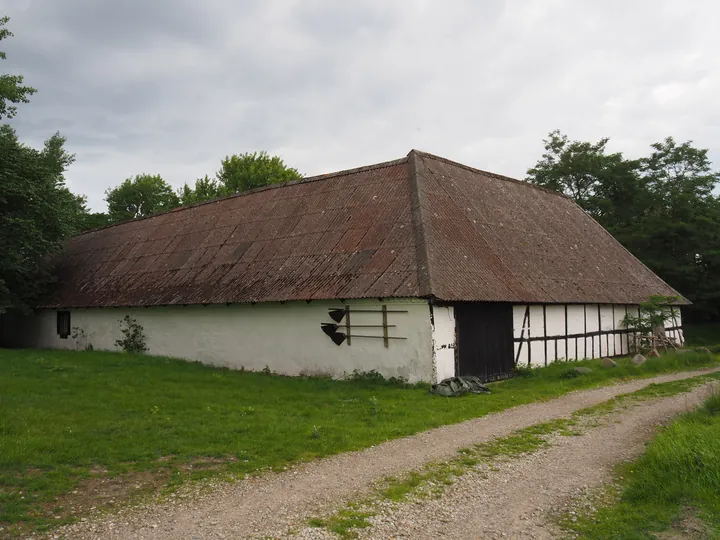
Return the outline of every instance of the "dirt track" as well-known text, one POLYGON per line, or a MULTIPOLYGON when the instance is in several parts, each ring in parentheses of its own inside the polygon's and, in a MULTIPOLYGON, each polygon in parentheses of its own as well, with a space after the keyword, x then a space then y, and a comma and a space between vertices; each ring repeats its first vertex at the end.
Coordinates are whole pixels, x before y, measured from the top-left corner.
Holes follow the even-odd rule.
POLYGON ((660 400, 641 402, 602 419, 602 427, 593 427, 580 436, 554 436, 551 448, 520 458, 503 462, 463 476, 452 485, 441 498, 403 504, 382 516, 373 517, 374 527, 363 532, 359 537, 378 539, 396 538, 431 539, 441 537, 457 539, 526 539, 550 539, 563 537, 550 517, 558 513, 572 499, 611 481, 615 464, 634 459, 640 455, 657 426, 698 404, 707 393, 707 387, 692 392, 660 400))
MULTIPOLYGON (((570 394, 554 400, 522 406, 458 424, 447 426, 357 452, 347 453, 302 465, 283 473, 270 474, 233 484, 220 484, 210 493, 187 500, 175 500, 162 504, 127 509, 109 518, 76 524, 54 533, 61 538, 100 539, 178 539, 243 538, 251 536, 278 536, 294 525, 302 524, 307 517, 328 511, 349 498, 354 498, 368 491, 374 482, 384 477, 420 468, 426 462, 454 458, 457 449, 506 435, 518 429, 557 418, 566 417, 576 410, 606 401, 620 394, 636 391, 650 384, 679 380, 720 370, 714 369, 674 374, 570 394)), ((400 535, 413 538, 434 537, 440 535, 474 538, 482 535, 512 538, 553 538, 553 532, 532 513, 542 514, 538 508, 553 505, 575 489, 604 479, 613 463, 639 453, 654 424, 686 408, 689 399, 697 399, 697 391, 692 398, 684 396, 656 402, 650 407, 640 405, 622 416, 623 422, 594 430, 583 437, 567 437, 549 450, 502 467, 499 482, 483 484, 480 475, 465 476, 440 500, 444 508, 399 509, 399 517, 368 531, 372 537, 383 538, 400 535), (450 524, 460 516, 465 521, 470 514, 473 518, 462 532, 456 533, 450 524), (425 524, 421 529, 394 528, 399 522, 425 524), (447 513, 444 518, 432 517, 434 511, 447 513), (493 492, 490 485, 507 488, 493 492)), ((322 532, 307 530, 308 537, 317 537, 322 532)))

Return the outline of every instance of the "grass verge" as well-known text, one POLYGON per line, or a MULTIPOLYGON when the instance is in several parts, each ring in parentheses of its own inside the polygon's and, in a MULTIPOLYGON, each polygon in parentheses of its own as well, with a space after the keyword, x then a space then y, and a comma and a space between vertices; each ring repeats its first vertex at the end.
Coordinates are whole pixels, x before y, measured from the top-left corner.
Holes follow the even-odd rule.
POLYGON ((356 538, 358 529, 371 527, 371 518, 380 513, 380 505, 384 502, 398 503, 413 498, 441 497, 446 487, 454 483, 455 479, 471 471, 477 471, 479 465, 490 466, 499 459, 514 459, 537 451, 548 446, 550 435, 574 436, 582 435, 582 427, 592 425, 591 420, 648 399, 668 397, 689 391, 707 382, 720 380, 720 372, 711 375, 660 384, 654 384, 632 393, 624 394, 595 406, 578 410, 569 418, 561 418, 520 429, 507 436, 459 450, 457 458, 447 461, 427 464, 423 469, 411 472, 399 478, 389 477, 378 484, 370 496, 361 500, 351 502, 329 516, 311 518, 307 523, 312 527, 325 528, 343 538, 356 538))
POLYGON ((598 360, 567 364, 557 363, 510 380, 491 384, 492 395, 469 395, 455 400, 428 395, 427 387, 406 387, 375 381, 335 381, 325 378, 294 378, 227 370, 166 358, 92 351, 0 350, 0 528, 0 538, 40 531, 74 520, 95 508, 112 508, 142 493, 154 493, 185 481, 213 476, 236 477, 340 452, 365 448, 388 440, 521 405, 618 381, 716 365, 717 357, 692 353, 653 359, 637 367, 620 358, 617 368, 603 368, 598 360), (591 367, 593 372, 572 378, 565 376, 576 364, 591 367))
POLYGON ((695 411, 684 414, 658 434, 641 457, 635 462, 619 466, 617 482, 596 495, 596 502, 589 507, 600 506, 599 510, 580 512, 573 516, 564 515, 560 524, 567 530, 582 538, 595 539, 720 538, 720 452, 717 445, 720 440, 720 393, 716 392, 695 411))

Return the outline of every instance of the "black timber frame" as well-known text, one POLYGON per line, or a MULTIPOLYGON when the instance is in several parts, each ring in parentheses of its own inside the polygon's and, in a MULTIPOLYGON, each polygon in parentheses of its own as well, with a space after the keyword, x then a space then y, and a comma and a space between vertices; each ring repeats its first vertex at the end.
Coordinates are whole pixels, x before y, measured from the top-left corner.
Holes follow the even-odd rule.
MULTIPOLYGON (((543 341, 544 365, 548 365, 548 342, 554 342, 555 354, 557 360, 558 341, 565 341, 565 356, 567 360, 569 353, 569 340, 574 339, 576 358, 578 354, 578 340, 583 338, 584 346, 584 358, 595 358, 595 344, 597 339, 599 357, 606 356, 617 356, 630 353, 629 348, 625 350, 621 343, 620 352, 617 351, 616 340, 613 340, 613 349, 611 355, 609 336, 636 335, 636 329, 617 328, 615 318, 615 304, 583 304, 583 323, 584 333, 568 334, 568 305, 581 305, 579 304, 564 304, 565 330, 565 335, 547 335, 547 306, 556 304, 529 304, 513 304, 526 306, 520 337, 513 338, 513 342, 520 344, 515 355, 515 362, 517 366, 525 343, 528 343, 528 366, 532 364, 532 348, 529 343, 543 341), (543 320, 543 336, 530 336, 530 306, 542 306, 543 320), (601 330, 588 332, 587 328, 588 306, 597 306, 598 328, 601 330), (602 330, 602 317, 601 312, 602 306, 612 306, 612 330, 602 330), (588 357, 587 338, 591 338, 591 347, 592 356, 588 357), (605 353, 603 356, 603 336, 605 336, 605 353), (526 327, 528 331, 528 336, 524 336, 526 327)), ((678 325, 674 306, 670 306, 670 312, 673 326, 665 328, 678 342, 681 337, 682 326, 678 325)), ((628 308, 625 304, 625 315, 628 315, 628 308)), ((638 317, 641 311, 638 306, 638 317)))

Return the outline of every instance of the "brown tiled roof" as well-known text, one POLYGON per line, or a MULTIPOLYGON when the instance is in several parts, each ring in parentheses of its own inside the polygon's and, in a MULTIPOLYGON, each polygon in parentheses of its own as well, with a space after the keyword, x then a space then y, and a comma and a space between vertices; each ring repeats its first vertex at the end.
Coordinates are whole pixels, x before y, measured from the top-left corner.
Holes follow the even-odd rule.
POLYGON ((652 294, 674 295, 678 294, 646 268, 568 198, 525 183, 481 171, 414 150, 404 159, 266 188, 92 231, 72 238, 57 261, 58 286, 41 307, 136 306, 390 297, 426 297, 450 301, 575 302, 637 303, 652 294))
POLYGON ((554 303, 639 303, 651 295, 680 296, 676 292, 624 248, 603 228, 570 199, 560 194, 520 181, 468 167, 442 158, 414 151, 409 157, 417 219, 422 236, 418 240, 426 268, 420 276, 420 293, 451 301, 473 300, 554 303))

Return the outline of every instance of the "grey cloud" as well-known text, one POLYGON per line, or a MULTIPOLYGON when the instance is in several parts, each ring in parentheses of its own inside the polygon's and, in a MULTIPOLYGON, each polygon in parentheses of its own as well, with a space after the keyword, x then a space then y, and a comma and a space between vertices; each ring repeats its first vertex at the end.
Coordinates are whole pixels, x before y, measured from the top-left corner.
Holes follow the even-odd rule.
POLYGON ((103 190, 138 172, 158 172, 176 186, 214 172, 225 154, 263 149, 278 153, 307 175, 399 157, 416 147, 489 170, 520 177, 542 153, 541 139, 556 126, 575 138, 611 137, 613 148, 638 156, 649 144, 668 135, 695 140, 718 155, 720 106, 714 96, 720 91, 720 38, 713 27, 720 9, 714 2, 550 0, 348 1, 319 0, 193 1, 0 0, 0 13, 8 13, 16 37, 2 44, 10 56, 1 69, 21 73, 40 91, 13 122, 24 140, 36 145, 59 129, 78 158, 67 175, 71 188, 88 194, 92 207, 102 209, 103 190))

